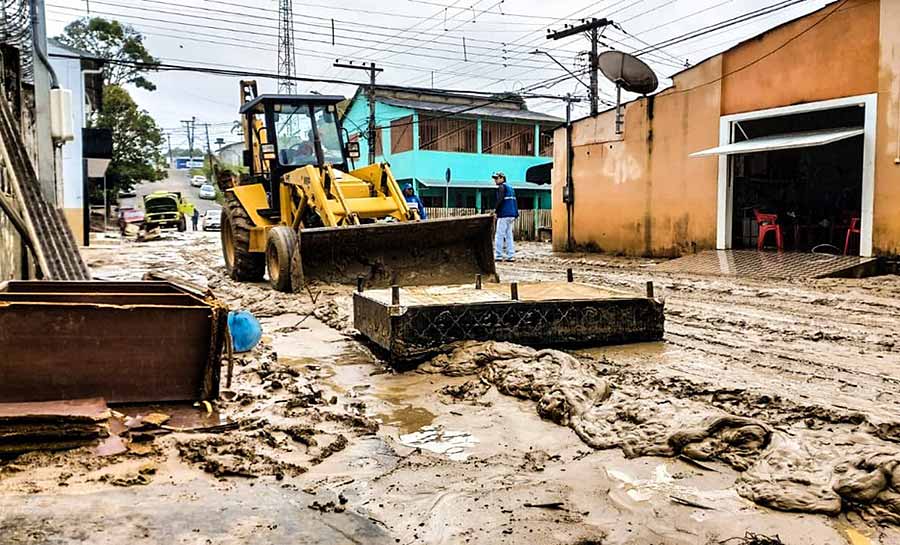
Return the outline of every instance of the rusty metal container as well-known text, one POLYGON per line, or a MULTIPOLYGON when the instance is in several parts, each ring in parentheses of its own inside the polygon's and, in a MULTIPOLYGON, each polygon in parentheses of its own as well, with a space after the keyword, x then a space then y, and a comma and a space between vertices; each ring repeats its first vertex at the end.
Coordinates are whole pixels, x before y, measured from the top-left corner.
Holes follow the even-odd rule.
POLYGON ((21 402, 100 397, 112 403, 202 400, 218 398, 222 348, 226 337, 227 308, 208 292, 169 282, 10 281, 0 284, 0 402, 21 402))
POLYGON ((370 290, 354 294, 354 326, 395 364, 402 365, 419 361, 436 354, 447 344, 463 340, 506 341, 536 347, 569 347, 620 344, 661 340, 664 332, 664 304, 656 298, 592 285, 570 282, 537 282, 507 284, 485 283, 479 287, 475 285, 413 287, 396 290, 370 290))

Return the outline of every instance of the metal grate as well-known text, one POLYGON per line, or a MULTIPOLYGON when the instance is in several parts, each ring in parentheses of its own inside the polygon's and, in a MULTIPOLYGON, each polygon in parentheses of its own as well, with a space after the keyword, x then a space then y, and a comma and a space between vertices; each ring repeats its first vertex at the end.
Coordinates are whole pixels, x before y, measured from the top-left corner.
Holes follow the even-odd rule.
POLYGON ((654 268, 655 271, 673 273, 716 275, 761 278, 822 278, 846 275, 850 271, 875 262, 875 258, 866 258, 855 256, 839 256, 819 254, 784 252, 763 252, 748 250, 719 250, 702 252, 663 263, 654 268))

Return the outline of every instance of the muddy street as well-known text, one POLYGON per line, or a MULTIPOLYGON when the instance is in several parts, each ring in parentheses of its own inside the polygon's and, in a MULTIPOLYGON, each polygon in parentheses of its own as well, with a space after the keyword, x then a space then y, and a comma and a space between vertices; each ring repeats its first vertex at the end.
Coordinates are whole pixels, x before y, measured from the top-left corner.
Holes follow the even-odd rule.
MULTIPOLYGON (((894 474, 900 460, 897 382, 900 378, 900 279, 890 276, 859 280, 767 281, 661 274, 650 260, 552 254, 546 244, 525 244, 518 263, 498 265, 503 280, 559 280, 571 266, 578 281, 640 292, 650 279, 667 305, 664 342, 568 351, 543 351, 507 344, 475 343, 455 346, 413 371, 398 373, 386 367, 352 331, 350 286, 316 285, 298 296, 274 292, 265 284, 235 284, 225 276, 216 233, 168 233, 163 239, 145 243, 102 241, 83 252, 97 279, 176 278, 209 287, 231 307, 251 310, 263 324, 263 340, 252 352, 236 355, 232 382, 214 405, 214 417, 203 407, 153 407, 195 421, 114 456, 98 456, 92 448, 24 455, 0 462, 0 543, 421 543, 652 544, 761 543, 746 536, 777 536, 785 544, 900 544, 894 474)), ((147 414, 147 407, 121 407, 119 412, 147 414)))

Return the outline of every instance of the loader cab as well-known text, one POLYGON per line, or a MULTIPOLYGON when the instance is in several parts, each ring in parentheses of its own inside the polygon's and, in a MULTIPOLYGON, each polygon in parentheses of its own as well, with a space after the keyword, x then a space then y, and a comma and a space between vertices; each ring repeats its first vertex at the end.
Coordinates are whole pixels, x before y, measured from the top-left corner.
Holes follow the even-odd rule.
POLYGON ((253 177, 262 176, 270 180, 278 180, 286 173, 299 167, 310 165, 321 167, 329 165, 346 172, 349 166, 348 153, 344 146, 338 114, 337 105, 345 97, 321 95, 261 95, 245 103, 240 110, 241 115, 246 117, 244 126, 250 128, 245 137, 247 142, 244 161, 253 177))

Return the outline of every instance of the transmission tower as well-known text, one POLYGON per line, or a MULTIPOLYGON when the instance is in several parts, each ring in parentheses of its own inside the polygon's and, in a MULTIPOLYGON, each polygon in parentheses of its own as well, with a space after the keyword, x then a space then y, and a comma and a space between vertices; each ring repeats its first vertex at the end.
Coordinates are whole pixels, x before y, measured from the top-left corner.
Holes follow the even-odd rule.
POLYGON ((296 90, 296 82, 290 78, 296 75, 296 57, 294 47, 294 34, 292 0, 279 0, 279 12, 278 35, 279 50, 278 55, 278 73, 279 77, 278 91, 282 94, 294 94, 296 90))

